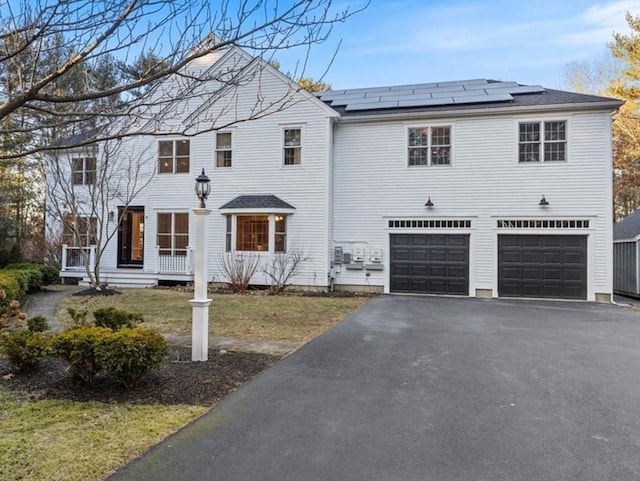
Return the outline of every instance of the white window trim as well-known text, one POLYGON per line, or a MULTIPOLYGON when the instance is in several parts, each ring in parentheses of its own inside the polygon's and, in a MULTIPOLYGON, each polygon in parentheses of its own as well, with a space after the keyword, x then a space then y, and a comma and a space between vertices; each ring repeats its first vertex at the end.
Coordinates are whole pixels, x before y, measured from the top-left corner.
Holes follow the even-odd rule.
POLYGON ((442 123, 431 123, 411 124, 405 126, 405 135, 404 144, 405 142, 404 157, 405 167, 410 169, 417 168, 445 168, 452 167, 454 163, 454 144, 455 132, 454 123, 450 122, 446 122, 442 123), (409 144, 409 129, 419 129, 421 128, 429 128, 429 144, 427 148, 429 152, 429 162, 425 165, 411 165, 409 162, 409 148, 412 148, 409 144), (433 128, 445 128, 445 127, 450 129, 450 149, 449 164, 431 164, 431 137, 433 128))
POLYGON ((305 126, 304 124, 280 124, 280 164, 282 168, 288 169, 295 168, 299 168, 303 166, 305 162, 305 143, 306 139, 305 126), (285 130, 292 130, 295 129, 300 129, 300 164, 285 164, 285 156, 284 152, 285 146, 285 142, 284 138, 285 134, 285 130))
MULTIPOLYGON (((159 223, 158 218, 159 214, 171 214, 171 246, 170 250, 171 252, 170 256, 175 256, 176 247, 175 246, 175 214, 186 214, 188 219, 188 231, 187 229, 188 242, 186 248, 187 251, 189 251, 192 237, 191 232, 191 216, 188 210, 156 210, 155 222, 156 248, 159 252, 160 247, 157 238, 160 235, 159 230, 159 223)), ((163 233, 162 235, 168 235, 163 233)))
MULTIPOLYGON (((571 154, 571 120, 567 117, 556 117, 542 118, 538 116, 530 118, 528 117, 515 119, 515 134, 516 138, 515 153, 515 163, 519 166, 524 166, 529 165, 533 166, 542 165, 565 165, 570 162, 571 154), (543 129, 544 129, 544 122, 565 122, 565 131, 566 129, 565 142, 566 146, 565 153, 566 157, 564 161, 544 161, 544 139, 541 140, 541 158, 540 162, 519 162, 519 147, 520 143, 519 139, 520 131, 520 124, 525 123, 540 123, 543 129)), ((540 132, 543 139, 544 136, 544 130, 540 132)))
POLYGON ((235 164, 235 158, 234 154, 236 150, 236 133, 234 129, 226 129, 224 130, 216 131, 214 137, 214 154, 213 165, 214 169, 219 169, 223 171, 228 171, 233 169, 235 164), (220 167, 217 164, 217 151, 218 153, 217 136, 219 134, 231 134, 231 149, 230 147, 231 155, 231 166, 227 167, 224 166, 220 167))
POLYGON ((231 250, 227 252, 225 247, 225 252, 238 253, 248 252, 260 254, 267 254, 271 255, 280 254, 287 253, 289 248, 288 235, 290 219, 289 217, 293 212, 289 210, 281 209, 276 209, 282 212, 277 212, 273 209, 269 209, 268 212, 259 212, 253 209, 247 210, 230 209, 221 212, 225 217, 225 242, 226 244, 226 216, 231 216, 231 250), (239 216, 262 216, 267 215, 269 224, 268 235, 268 250, 264 251, 242 251, 237 249, 237 220, 239 216), (286 219, 285 222, 285 251, 275 252, 276 223, 275 219, 277 215, 284 215, 286 219))
POLYGON ((97 158, 93 156, 78 156, 74 157, 71 157, 71 164, 72 186, 90 186, 95 185, 95 182, 97 174, 97 158), (87 160, 93 160, 94 162, 95 169, 91 171, 87 169, 87 160), (74 165, 77 160, 82 160, 82 170, 75 170, 74 165), (90 183, 87 180, 87 172, 93 172, 94 176, 94 182, 90 183), (75 183, 75 175, 82 173, 82 183, 75 183))
POLYGON ((156 171, 157 175, 190 175, 191 171, 192 163, 192 151, 191 138, 185 137, 180 137, 178 138, 158 138, 156 144, 156 171), (160 173, 159 165, 160 155, 160 142, 164 141, 168 142, 171 141, 173 150, 172 155, 172 172, 166 172, 160 173), (177 142, 185 140, 189 142, 189 172, 176 172, 177 166, 177 146, 176 148, 177 142))

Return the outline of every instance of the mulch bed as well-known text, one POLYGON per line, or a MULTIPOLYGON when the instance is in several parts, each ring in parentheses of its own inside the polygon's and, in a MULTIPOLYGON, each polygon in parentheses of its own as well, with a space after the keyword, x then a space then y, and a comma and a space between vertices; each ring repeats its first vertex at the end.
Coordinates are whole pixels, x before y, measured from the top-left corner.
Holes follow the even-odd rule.
POLYGON ((62 399, 80 401, 97 401, 111 403, 125 403, 213 405, 244 382, 266 369, 280 358, 264 354, 213 350, 209 350, 209 361, 191 362, 190 348, 172 347, 166 361, 157 369, 145 377, 132 389, 126 390, 112 382, 107 376, 99 375, 89 387, 69 377, 67 363, 53 359, 43 359, 37 370, 25 373, 16 373, 6 358, 0 357, 0 385, 13 389, 29 393, 33 399, 62 399))

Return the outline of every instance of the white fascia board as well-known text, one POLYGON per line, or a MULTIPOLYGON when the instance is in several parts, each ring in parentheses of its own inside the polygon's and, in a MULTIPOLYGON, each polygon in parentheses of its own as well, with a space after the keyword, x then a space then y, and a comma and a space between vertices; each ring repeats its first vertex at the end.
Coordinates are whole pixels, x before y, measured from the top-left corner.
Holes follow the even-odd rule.
POLYGON ((389 120, 407 120, 431 118, 454 117, 472 117, 502 115, 506 113, 523 113, 538 112, 542 113, 555 112, 594 111, 608 111, 613 112, 621 106, 621 102, 616 100, 594 103, 593 102, 579 103, 544 105, 520 106, 508 106, 484 109, 471 109, 449 110, 410 112, 379 113, 367 115, 355 115, 344 116, 339 119, 341 123, 375 122, 389 120))
POLYGON ((241 214, 245 215, 260 214, 294 214, 296 211, 296 209, 284 208, 229 208, 225 209, 219 209, 220 214, 224 215, 233 214, 241 214))

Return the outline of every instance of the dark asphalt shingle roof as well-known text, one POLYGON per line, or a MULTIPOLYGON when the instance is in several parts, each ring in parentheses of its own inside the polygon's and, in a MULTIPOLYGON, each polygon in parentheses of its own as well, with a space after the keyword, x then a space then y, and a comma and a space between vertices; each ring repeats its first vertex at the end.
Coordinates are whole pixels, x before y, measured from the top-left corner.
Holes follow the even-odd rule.
POLYGON ((284 201, 278 197, 272 194, 267 195, 242 195, 237 197, 220 207, 220 209, 263 209, 267 208, 272 209, 296 209, 292 205, 284 201))
POLYGON ((614 225, 613 232, 613 236, 614 240, 619 240, 632 239, 640 234, 640 210, 639 210, 622 219, 619 223, 614 225))

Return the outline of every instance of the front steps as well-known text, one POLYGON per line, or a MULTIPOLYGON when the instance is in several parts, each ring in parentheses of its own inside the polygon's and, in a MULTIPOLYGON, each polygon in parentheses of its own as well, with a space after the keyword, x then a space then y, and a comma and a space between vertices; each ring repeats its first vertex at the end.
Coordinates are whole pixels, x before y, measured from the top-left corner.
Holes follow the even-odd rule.
MULTIPOLYGON (((106 269, 101 271, 100 277, 102 283, 110 287, 129 288, 146 288, 158 285, 159 275, 153 272, 146 272, 140 269, 106 269)), ((89 278, 85 275, 79 281, 78 285, 85 287, 90 287, 89 278)))

